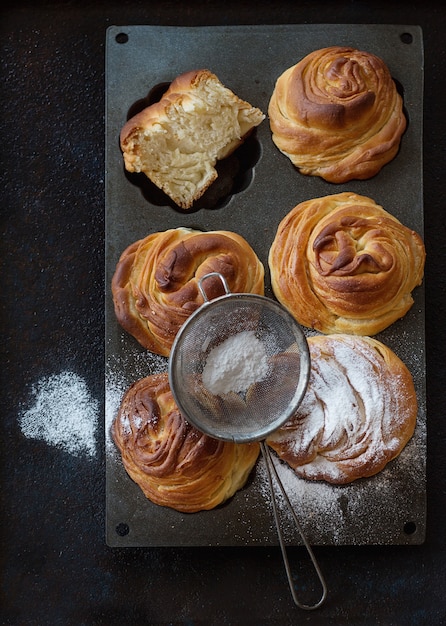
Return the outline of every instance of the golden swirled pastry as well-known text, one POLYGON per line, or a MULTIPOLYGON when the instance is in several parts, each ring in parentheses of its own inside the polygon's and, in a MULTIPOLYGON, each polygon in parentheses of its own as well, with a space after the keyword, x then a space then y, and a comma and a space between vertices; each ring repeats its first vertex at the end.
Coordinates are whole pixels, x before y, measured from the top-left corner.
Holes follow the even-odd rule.
MULTIPOLYGON (((213 231, 205 232, 181 227, 152 234, 128 246, 121 255, 112 280, 112 291, 116 317, 123 328, 137 339, 142 346, 157 354, 168 356, 178 330, 187 319, 204 301, 198 286, 199 279, 210 272, 218 272, 226 279, 230 291, 236 293, 244 292, 264 295, 264 267, 247 241, 238 234, 227 231, 213 231)), ((221 280, 217 277, 210 277, 203 285, 208 298, 212 299, 224 293, 221 280)))
POLYGON ((222 503, 243 487, 258 457, 260 448, 258 443, 238 444, 217 440, 198 431, 183 418, 176 405, 169 387, 168 373, 153 374, 137 381, 129 388, 123 398, 117 415, 112 425, 112 436, 121 454, 124 467, 131 478, 141 489, 147 498, 156 504, 188 513, 212 509, 222 503))
POLYGON ((314 51, 281 74, 277 80, 270 101, 268 110, 273 141, 277 146, 303 174, 319 176, 332 183, 340 183, 355 179, 367 179, 378 173, 382 167, 396 156, 406 125, 402 99, 397 90, 388 68, 382 60, 371 53, 348 47, 333 46, 314 51))
POLYGON ((308 338, 311 358, 311 369, 308 387, 302 402, 295 415, 279 429, 269 436, 267 443, 300 477, 312 480, 322 480, 335 484, 349 483, 359 478, 372 476, 382 470, 388 462, 397 457, 414 433, 417 415, 417 400, 412 377, 406 366, 390 348, 373 338, 344 335, 321 335, 308 338))
POLYGON ((347 333, 359 335, 374 335, 405 315, 413 303, 412 290, 422 282, 425 260, 425 248, 420 235, 407 227, 371 199, 354 193, 345 192, 302 202, 289 212, 280 223, 269 253, 272 286, 277 299, 290 310, 299 323, 325 333, 347 333))

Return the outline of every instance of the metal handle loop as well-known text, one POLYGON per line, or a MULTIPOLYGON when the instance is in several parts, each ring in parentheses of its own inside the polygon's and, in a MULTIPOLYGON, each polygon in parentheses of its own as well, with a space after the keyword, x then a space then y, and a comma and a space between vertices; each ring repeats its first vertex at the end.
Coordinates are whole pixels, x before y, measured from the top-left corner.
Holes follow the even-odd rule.
POLYGON ((206 303, 210 301, 205 291, 203 286, 203 282, 208 278, 215 276, 219 277, 223 285, 226 295, 231 293, 226 280, 223 275, 218 272, 211 272, 201 277, 198 281, 198 286, 202 296, 205 302, 206 303))
POLYGON ((267 445, 263 440, 260 443, 263 456, 266 466, 269 483, 272 499, 274 516, 280 545, 287 576, 292 596, 295 603, 299 608, 307 610, 313 610, 319 608, 325 601, 327 594, 327 587, 323 576, 310 545, 304 534, 301 526, 281 481, 267 445), (288 508, 291 513, 295 524, 310 557, 322 587, 322 595, 319 601, 313 605, 302 604, 298 599, 294 586, 286 549, 280 524, 276 498, 273 486, 272 473, 279 486, 288 508))

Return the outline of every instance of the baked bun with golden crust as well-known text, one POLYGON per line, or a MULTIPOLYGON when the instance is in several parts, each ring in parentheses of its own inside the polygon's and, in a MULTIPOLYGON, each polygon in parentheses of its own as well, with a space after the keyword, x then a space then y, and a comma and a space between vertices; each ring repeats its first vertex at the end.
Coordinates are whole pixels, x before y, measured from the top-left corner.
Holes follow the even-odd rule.
POLYGON ((112 436, 121 454, 124 467, 129 475, 139 486, 147 498, 156 504, 172 508, 185 513, 191 513, 214 508, 234 495, 236 491, 243 487, 258 457, 260 448, 258 443, 237 444, 214 439, 198 431, 183 418, 176 405, 169 387, 168 373, 150 375, 134 383, 127 391, 122 400, 117 416, 112 425, 112 436))
POLYGON ((348 47, 333 46, 313 51, 278 77, 268 108, 273 141, 277 146, 303 174, 318 176, 332 183, 340 183, 355 179, 368 179, 378 173, 381 168, 396 156, 406 125, 402 99, 385 63, 373 54, 348 47))
POLYGON ((299 323, 325 333, 346 333, 360 335, 375 335, 406 314, 413 304, 412 290, 422 282, 425 260, 425 248, 420 235, 405 226, 371 199, 354 193, 346 192, 304 201, 290 211, 280 223, 269 253, 272 286, 277 299, 290 310, 299 323))
POLYGON ((311 371, 307 391, 297 412, 288 422, 269 437, 267 443, 287 463, 293 468, 298 476, 311 480, 322 480, 335 484, 349 483, 359 478, 371 476, 381 471, 390 461, 398 456, 413 434, 417 416, 417 400, 412 377, 406 366, 390 348, 373 338, 345 335, 313 336, 308 339, 311 358, 311 371))
MULTIPOLYGON (((142 346, 157 354, 168 356, 173 342, 180 327, 197 308, 204 303, 198 285, 199 279, 210 272, 219 272, 226 280, 232 293, 252 293, 264 295, 264 267, 247 241, 236 233, 225 231, 201 231, 181 227, 151 234, 133 243, 124 250, 117 264, 112 280, 112 292, 116 317, 123 328, 137 339, 142 346)), ((204 285, 207 296, 211 299, 224 294, 222 282, 218 277, 209 277, 204 285)))
POLYGON ((181 208, 189 210, 218 176, 215 166, 217 161, 229 156, 264 119, 265 115, 260 110, 237 96, 220 82, 216 75, 205 69, 186 72, 173 81, 161 100, 147 107, 126 122, 120 133, 120 142, 126 170, 130 172, 142 172, 181 208))

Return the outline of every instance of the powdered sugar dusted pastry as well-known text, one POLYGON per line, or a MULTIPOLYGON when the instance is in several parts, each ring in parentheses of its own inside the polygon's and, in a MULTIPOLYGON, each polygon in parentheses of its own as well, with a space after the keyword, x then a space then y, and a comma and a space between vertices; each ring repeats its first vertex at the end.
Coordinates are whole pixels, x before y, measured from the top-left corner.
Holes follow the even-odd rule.
POLYGON ((382 470, 388 462, 398 456, 414 432, 417 414, 417 400, 411 374, 403 362, 385 345, 372 338, 344 335, 322 336, 308 338, 311 357, 311 370, 308 388, 303 400, 295 416, 268 438, 267 442, 295 471, 301 477, 312 480, 323 480, 336 484, 348 483, 362 477, 372 476, 382 470))
POLYGON ((161 373, 144 378, 134 383, 125 394, 117 416, 112 426, 112 436, 121 453, 124 466, 128 474, 139 486, 147 498, 156 504, 169 507, 182 512, 190 513, 214 508, 234 495, 236 491, 243 487, 258 457, 260 448, 258 443, 238 444, 215 439, 201 433, 183 418, 176 405, 169 387, 168 373, 161 373))
MULTIPOLYGON (((199 279, 210 272, 219 272, 227 281, 230 291, 234 293, 252 293, 264 295, 264 267, 248 242, 238 234, 227 231, 212 231, 206 232, 184 228, 177 228, 152 234, 130 245, 121 255, 112 280, 112 291, 116 316, 123 328, 137 339, 144 347, 157 354, 168 356, 178 330, 191 314, 204 302, 198 286, 199 279)), ((217 276, 206 280, 206 293, 211 300, 224 293, 221 281, 217 276)))
POLYGON ((388 68, 383 60, 368 52, 348 47, 333 46, 314 51, 286 71, 278 78, 270 102, 268 110, 273 141, 277 146, 303 174, 319 176, 332 183, 340 183, 355 179, 367 179, 377 174, 382 167, 396 156, 406 124, 402 101, 388 68))
POLYGON ((348 192, 338 194, 312 199, 299 204, 286 215, 280 223, 269 253, 272 286, 276 297, 295 317, 302 325, 327 333, 343 332, 360 335, 374 335, 405 315, 413 303, 412 290, 423 281, 425 250, 421 237, 369 198, 348 192))

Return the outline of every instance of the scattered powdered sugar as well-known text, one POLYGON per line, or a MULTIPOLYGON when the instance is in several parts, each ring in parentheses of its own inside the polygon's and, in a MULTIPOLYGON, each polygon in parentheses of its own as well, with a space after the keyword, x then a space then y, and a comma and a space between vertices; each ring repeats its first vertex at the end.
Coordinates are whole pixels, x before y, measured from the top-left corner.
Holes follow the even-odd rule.
MULTIPOLYGON (((329 536, 329 543, 337 544, 345 531, 345 521, 343 509, 340 500, 341 490, 337 487, 325 482, 310 482, 298 477, 288 465, 274 458, 274 463, 278 472, 281 482, 304 532, 322 536, 329 536)), ((282 530, 285 540, 294 544, 300 537, 292 519, 285 500, 274 478, 273 481, 274 495, 280 516, 282 530)), ((265 461, 260 457, 257 469, 258 487, 267 505, 272 508, 272 495, 270 490, 265 461)), ((344 493, 349 489, 343 486, 344 493)), ((311 540, 315 540, 312 535, 311 540)))
POLYGON ((85 455, 96 456, 96 434, 98 423, 98 414, 99 402, 91 396, 85 380, 73 372, 68 371, 42 378, 33 389, 34 404, 19 416, 19 425, 24 435, 31 439, 42 440, 51 445, 62 449, 76 456, 85 455))
POLYGON ((219 345, 212 349, 207 358, 202 377, 204 386, 212 393, 218 395, 233 392, 244 392, 253 384, 264 379, 269 369, 268 361, 264 345, 256 336, 254 331, 243 331, 229 337, 219 345))

